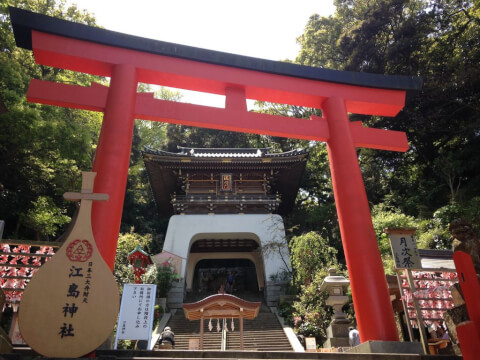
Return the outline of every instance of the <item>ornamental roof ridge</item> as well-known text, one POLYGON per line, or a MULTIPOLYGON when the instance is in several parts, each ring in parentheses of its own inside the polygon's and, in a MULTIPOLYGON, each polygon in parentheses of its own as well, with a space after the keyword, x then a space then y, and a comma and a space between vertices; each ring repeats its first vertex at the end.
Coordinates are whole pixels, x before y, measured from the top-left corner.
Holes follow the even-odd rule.
POLYGON ((141 245, 137 244, 136 248, 129 253, 128 252, 128 257, 136 252, 138 252, 147 257, 151 260, 151 258, 149 254, 142 249, 141 245))
POLYGON ((300 155, 309 153, 308 149, 301 148, 279 153, 271 153, 270 151, 271 147, 265 148, 195 148, 178 146, 180 152, 176 153, 162 150, 153 149, 145 146, 142 154, 149 154, 162 156, 179 157, 208 158, 260 158, 265 157, 270 158, 287 157, 300 155))
POLYGON ((268 157, 283 157, 294 156, 304 154, 308 154, 309 152, 310 151, 306 148, 299 148, 288 151, 279 153, 269 153, 265 155, 268 157))
POLYGON ((234 295, 225 293, 226 294, 214 294, 207 297, 196 302, 190 303, 185 303, 181 306, 185 309, 193 309, 217 302, 233 303, 246 309, 255 309, 260 308, 262 302, 252 302, 238 297, 234 295))
POLYGON ((256 153, 259 149, 263 153, 269 153, 272 148, 273 147, 261 148, 207 148, 189 147, 177 146, 178 149, 183 153, 191 152, 192 150, 195 152, 205 153, 228 152, 237 153, 235 152, 244 153, 256 153))

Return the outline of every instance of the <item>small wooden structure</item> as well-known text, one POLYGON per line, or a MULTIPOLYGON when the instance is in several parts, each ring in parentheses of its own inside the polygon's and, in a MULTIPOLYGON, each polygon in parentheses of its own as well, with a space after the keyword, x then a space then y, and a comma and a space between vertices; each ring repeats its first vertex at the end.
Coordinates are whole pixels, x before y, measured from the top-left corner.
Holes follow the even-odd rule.
POLYGON ((293 208, 309 153, 307 149, 299 149, 278 153, 271 152, 271 148, 201 148, 179 147, 179 152, 174 153, 160 150, 146 149, 143 153, 143 157, 150 181, 159 216, 170 216, 176 214, 262 214, 277 213, 286 216, 293 208))
POLYGON ((240 349, 244 350, 243 335, 243 319, 247 319, 251 320, 255 319, 258 315, 261 304, 261 302, 250 302, 228 294, 216 294, 194 303, 187 303, 182 305, 184 310, 185 317, 191 321, 200 320, 200 349, 203 349, 204 327, 204 319, 219 318, 238 318, 240 326, 240 349))
POLYGON ((151 258, 149 254, 148 254, 142 249, 140 245, 137 246, 133 251, 129 253, 127 257, 132 266, 133 266, 135 278, 135 284, 141 284, 141 275, 145 274, 148 265, 153 263, 151 258))

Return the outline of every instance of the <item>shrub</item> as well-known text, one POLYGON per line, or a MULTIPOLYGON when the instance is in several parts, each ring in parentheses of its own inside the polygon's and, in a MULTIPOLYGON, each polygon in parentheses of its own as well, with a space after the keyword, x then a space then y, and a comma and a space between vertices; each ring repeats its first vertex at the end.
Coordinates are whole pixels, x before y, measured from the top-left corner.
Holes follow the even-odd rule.
POLYGON ((147 283, 152 283, 157 285, 157 297, 165 298, 173 285, 173 283, 177 278, 177 276, 173 269, 171 265, 167 263, 164 263, 159 265, 153 265, 149 267, 145 274, 142 275, 142 282, 147 283))

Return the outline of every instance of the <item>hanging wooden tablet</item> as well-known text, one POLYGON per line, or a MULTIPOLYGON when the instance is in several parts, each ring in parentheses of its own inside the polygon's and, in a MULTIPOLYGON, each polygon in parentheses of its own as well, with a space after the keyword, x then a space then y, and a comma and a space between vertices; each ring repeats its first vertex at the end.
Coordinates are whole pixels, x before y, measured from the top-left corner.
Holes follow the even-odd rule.
POLYGON ((94 239, 91 226, 91 215, 92 201, 108 201, 108 194, 93 194, 93 184, 96 173, 82 172, 82 193, 64 193, 64 199, 81 201, 79 213, 73 229, 61 247, 51 260, 43 265, 26 287, 19 308, 19 325, 21 333, 28 345, 37 352, 47 357, 78 357, 93 351, 104 342, 112 332, 117 319, 119 307, 119 294, 115 278, 99 252, 94 239))

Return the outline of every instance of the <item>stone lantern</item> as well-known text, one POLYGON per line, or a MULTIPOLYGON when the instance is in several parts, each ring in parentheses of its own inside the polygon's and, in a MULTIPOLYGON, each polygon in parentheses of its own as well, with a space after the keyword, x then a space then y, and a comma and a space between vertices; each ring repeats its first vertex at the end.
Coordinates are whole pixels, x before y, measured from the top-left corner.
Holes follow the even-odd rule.
POLYGON ((345 347, 349 346, 348 335, 348 329, 351 324, 351 320, 347 319, 346 314, 342 311, 342 307, 347 303, 349 297, 344 295, 346 289, 351 282, 343 276, 336 274, 336 269, 330 267, 329 272, 330 275, 325 278, 321 285, 319 290, 320 292, 327 291, 329 295, 326 302, 327 305, 332 307, 334 311, 331 324, 327 329, 327 340, 322 346, 326 348, 335 347, 345 347))

